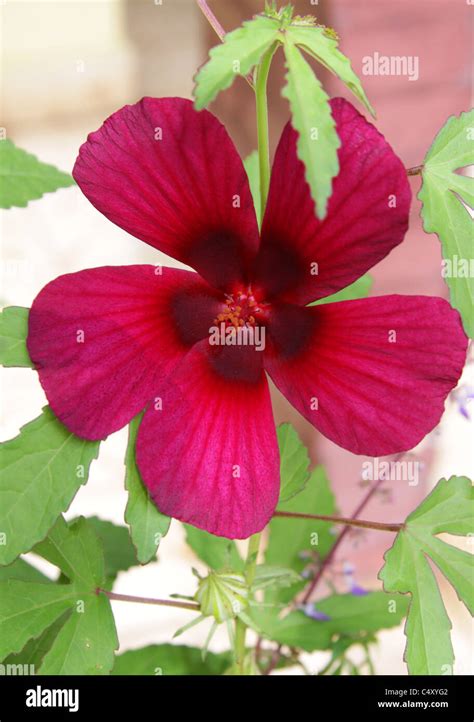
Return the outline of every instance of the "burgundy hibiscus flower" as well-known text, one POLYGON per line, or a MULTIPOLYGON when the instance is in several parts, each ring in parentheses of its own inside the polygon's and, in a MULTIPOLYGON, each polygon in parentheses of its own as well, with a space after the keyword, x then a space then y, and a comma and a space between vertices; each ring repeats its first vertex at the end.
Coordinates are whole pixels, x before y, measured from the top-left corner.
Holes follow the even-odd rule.
POLYGON ((46 285, 34 302, 29 321, 28 348, 53 411, 72 432, 87 439, 101 439, 124 426, 145 408, 135 452, 142 477, 160 511, 222 536, 244 538, 262 529, 271 517, 279 496, 279 456, 266 373, 297 410, 327 437, 355 454, 385 455, 414 447, 440 420, 446 395, 456 383, 464 362, 466 342, 458 314, 442 298, 393 296, 309 306, 305 305, 348 286, 399 244, 407 231, 410 195, 405 169, 379 132, 346 101, 334 99, 332 107, 342 145, 339 152, 340 170, 324 221, 316 219, 302 163, 296 158, 296 132, 287 124, 276 152, 267 207, 260 236, 244 167, 223 125, 208 111, 197 113, 186 99, 145 99, 114 114, 82 146, 73 174, 86 197, 109 219, 138 238, 195 269, 198 273, 145 265, 97 268, 63 276, 46 285), (253 345, 211 345, 210 327, 219 326, 265 331, 265 350, 253 345))

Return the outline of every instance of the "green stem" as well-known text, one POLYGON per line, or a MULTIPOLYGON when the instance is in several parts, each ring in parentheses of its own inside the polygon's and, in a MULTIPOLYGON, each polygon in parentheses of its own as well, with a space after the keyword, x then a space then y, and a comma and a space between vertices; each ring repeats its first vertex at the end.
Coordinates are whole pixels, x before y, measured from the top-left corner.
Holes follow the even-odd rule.
MULTIPOLYGON (((261 219, 264 214, 268 193, 270 177, 270 165, 269 142, 267 96, 267 82, 272 58, 277 46, 275 43, 264 55, 256 71, 255 84, 258 147, 261 212, 261 219)), ((240 674, 244 674, 245 645, 247 626, 238 616, 235 627, 235 662, 240 674)), ((252 585, 255 575, 258 553, 261 537, 260 533, 249 538, 248 550, 245 568, 245 576, 248 586, 252 585)))
POLYGON ((235 621, 235 663, 240 675, 244 675, 245 644, 246 634, 246 625, 238 616, 235 621))
MULTIPOLYGON (((244 572, 245 578, 250 589, 255 577, 259 549, 261 538, 261 533, 257 533, 249 538, 247 555, 244 572)), ((247 625, 237 616, 235 631, 235 662, 240 674, 244 675, 245 645, 247 625)))
POLYGON ((261 538, 261 533, 257 533, 250 537, 249 540, 247 556, 245 568, 245 574, 248 586, 250 587, 253 583, 255 576, 257 561, 261 538))
POLYGON ((261 218, 263 218, 267 200, 270 178, 270 165, 269 142, 268 119, 267 94, 267 81, 272 58, 277 46, 275 44, 265 53, 257 70, 255 84, 257 124, 258 146, 259 172, 261 211, 261 218))
MULTIPOLYGON (((275 43, 264 55, 256 72, 255 85, 258 146, 261 211, 262 219, 264 212, 268 194, 270 175, 269 137, 268 128, 267 83, 272 57, 277 47, 275 43)), ((262 534, 256 534, 249 538, 248 550, 245 568, 245 576, 248 586, 252 585, 255 575, 259 547, 262 534)), ((237 617, 235 631, 235 661, 240 673, 244 675, 245 643, 247 626, 239 617, 237 617)))

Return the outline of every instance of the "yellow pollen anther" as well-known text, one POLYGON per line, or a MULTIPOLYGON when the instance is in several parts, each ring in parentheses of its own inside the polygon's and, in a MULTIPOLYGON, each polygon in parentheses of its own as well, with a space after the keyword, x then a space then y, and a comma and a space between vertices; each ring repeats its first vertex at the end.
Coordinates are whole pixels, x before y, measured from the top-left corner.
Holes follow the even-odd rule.
POLYGON ((229 294, 225 296, 225 305, 223 305, 221 312, 217 315, 214 323, 217 325, 224 324, 227 328, 236 329, 247 326, 254 326, 260 322, 260 315, 262 312, 262 303, 256 300, 250 288, 247 292, 241 291, 233 295, 229 294))

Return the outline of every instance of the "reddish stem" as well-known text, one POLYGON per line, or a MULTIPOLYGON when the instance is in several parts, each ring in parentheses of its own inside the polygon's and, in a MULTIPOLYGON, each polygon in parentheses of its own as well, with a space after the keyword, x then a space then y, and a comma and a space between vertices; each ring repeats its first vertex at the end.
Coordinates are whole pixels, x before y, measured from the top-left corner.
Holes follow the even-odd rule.
MULTIPOLYGON (((302 600, 303 604, 307 602, 311 596, 314 590, 322 578, 327 568, 332 562, 336 553, 349 531, 350 527, 348 524, 342 531, 335 542, 327 556, 323 561, 319 570, 309 585, 307 590, 302 600)), ((357 507, 351 516, 352 519, 355 520, 376 492, 384 480, 383 478, 377 480, 370 488, 357 507)))
POLYGON ((146 604, 156 605, 186 609, 194 611, 199 611, 200 609, 199 605, 195 603, 160 599, 119 594, 99 588, 95 592, 105 594, 110 600, 146 604))
POLYGON ((206 0, 196 0, 197 4, 212 27, 222 42, 225 35, 225 30, 219 22, 216 17, 207 4, 206 0))
MULTIPOLYGON (((332 563, 339 548, 346 536, 350 528, 346 521, 346 525, 338 537, 327 556, 323 561, 319 570, 309 585, 302 599, 303 604, 307 603, 313 592, 321 580, 328 566, 332 563)), ((370 488, 357 507, 350 518, 350 520, 355 521, 355 519, 362 511, 382 484, 384 480, 383 478, 377 480, 370 488)), ((280 658, 280 654, 282 645, 278 644, 273 653, 271 662, 263 673, 268 676, 276 667, 280 658)), ((403 456, 403 452, 395 457, 397 460, 403 456)))
POLYGON ((390 532, 398 532, 405 527, 403 523, 386 523, 371 521, 359 520, 352 518, 342 517, 327 515, 319 515, 296 512, 288 512, 276 511, 274 517, 298 518, 305 519, 311 519, 324 521, 356 527, 362 528, 373 529, 390 532))

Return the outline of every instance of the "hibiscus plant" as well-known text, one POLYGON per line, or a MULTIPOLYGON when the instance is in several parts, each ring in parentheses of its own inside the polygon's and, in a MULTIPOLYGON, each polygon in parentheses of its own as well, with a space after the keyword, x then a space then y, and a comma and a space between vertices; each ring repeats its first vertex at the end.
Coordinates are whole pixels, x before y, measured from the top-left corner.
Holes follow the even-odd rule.
POLYGON ((420 295, 368 296, 372 282, 367 272, 402 242, 408 229, 411 195, 408 175, 419 175, 424 230, 439 235, 445 264, 463 260, 472 267, 472 180, 454 171, 473 163, 474 111, 449 118, 418 167, 407 170, 373 122, 374 111, 333 30, 274 3, 226 35, 205 1, 197 2, 221 39, 195 77, 194 101, 178 98, 145 98, 112 114, 81 146, 71 176, 37 160, 5 138, 0 142, 2 207, 23 206, 44 194, 74 184, 108 220, 192 270, 156 265, 107 266, 59 276, 42 289, 29 308, 5 307, 0 328, 2 365, 34 368, 49 405, 2 447, 0 493, 0 662, 30 664, 36 674, 262 674, 303 664, 302 652, 327 651, 318 674, 373 673, 372 646, 379 631, 405 622, 407 667, 411 674, 454 674, 450 624, 433 570, 438 569, 473 612, 473 558, 466 546, 447 543, 438 534, 474 535, 472 483, 464 476, 441 479, 408 518, 387 523, 359 519, 367 502, 387 486, 388 475, 369 475, 360 505, 349 518, 338 516, 336 500, 324 467, 310 468, 309 455, 295 429, 287 423, 275 428, 268 380, 318 432, 346 450, 401 469, 408 452, 438 425, 449 394, 455 394, 474 329, 472 273, 446 273, 450 300, 420 295), (63 517, 97 457, 102 439, 128 425, 124 481, 128 495, 124 527, 93 517, 63 517), (204 565, 195 575, 195 595, 183 597, 177 579, 175 596, 165 599, 114 593, 113 586, 119 572, 155 561, 159 544, 164 556, 170 520, 184 527, 187 542, 204 565), (120 653, 111 601, 155 603, 187 610, 190 623, 170 631, 171 642, 120 653), (224 126, 206 107, 240 75, 246 79, 256 107, 256 151, 243 162, 224 126), (330 581, 337 550, 349 532, 355 528, 377 529, 388 538, 384 567, 373 575, 373 592, 356 583, 352 567, 344 566, 341 583, 330 581), (270 165, 266 82, 275 53, 284 53, 289 116, 270 165), (308 58, 335 74, 354 98, 329 98, 308 58), (207 627, 207 640, 202 651, 171 639, 199 622, 207 627), (214 631, 222 626, 229 641, 228 652, 207 651, 214 631), (34 562, 38 555, 58 568, 55 581, 44 575, 34 562), (355 645, 363 650, 363 661, 355 663, 350 653, 355 645))

